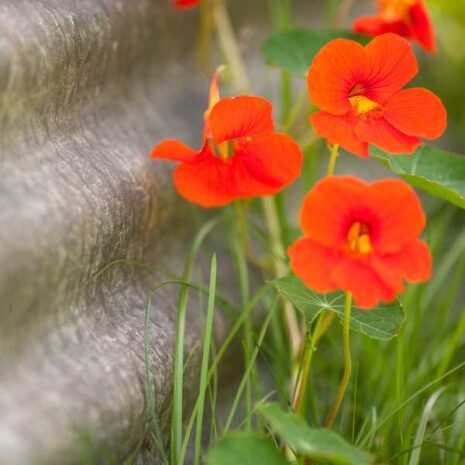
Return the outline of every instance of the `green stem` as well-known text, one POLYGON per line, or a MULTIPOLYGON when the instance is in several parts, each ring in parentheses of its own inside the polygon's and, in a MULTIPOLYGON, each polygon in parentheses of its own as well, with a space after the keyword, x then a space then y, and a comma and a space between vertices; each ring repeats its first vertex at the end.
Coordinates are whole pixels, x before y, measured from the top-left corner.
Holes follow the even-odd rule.
MULTIPOLYGON (((275 274, 277 278, 282 277, 287 275, 289 271, 285 261, 285 252, 282 240, 278 215, 274 201, 271 197, 263 197, 262 200, 269 235, 274 268, 275 268, 275 274)), ((301 333, 295 311, 292 304, 287 300, 284 301, 284 321, 291 351, 290 355, 292 364, 294 364, 300 348, 301 333)))
POLYGON ((304 107, 308 100, 308 91, 306 87, 303 87, 298 94, 293 104, 289 109, 289 110, 286 114, 286 118, 284 122, 284 126, 283 129, 287 134, 294 124, 297 118, 304 107))
POLYGON ((328 176, 333 176, 335 168, 336 160, 339 154, 339 144, 333 144, 333 145, 330 152, 330 158, 326 174, 328 176))
POLYGON ((302 363, 303 366, 301 372, 300 378, 297 384, 293 402, 293 410, 298 413, 305 412, 307 388, 310 370, 313 357, 313 353, 317 350, 317 346, 321 338, 329 328, 334 320, 335 314, 334 312, 324 312, 318 316, 314 329, 308 339, 308 343, 304 355, 302 363))
POLYGON ((343 28, 347 17, 348 16, 353 5, 353 0, 341 0, 339 7, 337 11, 334 23, 334 27, 337 29, 343 28))
MULTIPOLYGON (((235 252, 235 256, 238 272, 239 285, 242 308, 245 308, 249 299, 249 283, 248 270, 246 258, 248 238, 245 207, 242 201, 234 202, 235 212, 235 226, 236 234, 233 240, 235 252)), ((253 328, 251 316, 245 320, 244 327, 244 364, 247 368, 251 362, 251 355, 253 344, 253 328)), ((247 414, 252 411, 253 399, 252 381, 248 378, 246 383, 245 408, 247 414)), ((247 428, 251 430, 251 415, 248 415, 247 428)), ((254 379, 254 373, 252 369, 252 379, 254 379)))
POLYGON ((212 0, 212 13, 219 41, 219 45, 231 72, 235 87, 239 92, 246 93, 250 92, 250 84, 243 61, 240 54, 232 25, 230 20, 223 0, 212 0))
POLYGON ((291 0, 268 0, 269 7, 273 28, 279 31, 285 30, 289 28, 291 20, 291 0))
POLYGON ((352 367, 350 341, 350 325, 352 301, 352 294, 347 291, 346 296, 344 310, 343 339, 344 373, 338 388, 335 400, 324 423, 325 427, 331 428, 337 415, 343 400, 350 379, 352 367))

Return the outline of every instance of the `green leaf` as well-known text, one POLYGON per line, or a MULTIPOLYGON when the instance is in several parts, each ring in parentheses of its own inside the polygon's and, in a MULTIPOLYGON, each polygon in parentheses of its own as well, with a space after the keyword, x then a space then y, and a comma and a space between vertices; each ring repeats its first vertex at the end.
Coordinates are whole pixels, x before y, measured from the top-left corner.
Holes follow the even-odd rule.
POLYGON ((465 208, 465 157, 429 146, 423 145, 417 149, 413 155, 391 155, 375 147, 370 147, 370 153, 395 173, 413 186, 421 189, 432 195, 443 199, 461 208, 465 208))
MULTIPOLYGON (((278 291, 290 300, 300 312, 304 314, 310 324, 314 320, 319 313, 326 311, 333 311, 337 313, 338 317, 342 320, 344 315, 344 303, 345 297, 343 292, 336 292, 328 294, 319 294, 311 290, 304 285, 300 279, 292 276, 288 276, 276 280, 272 282, 278 291)), ((401 326, 405 319, 405 313, 400 301, 396 301, 388 304, 381 304, 373 310, 361 310, 354 306, 351 315, 351 329, 364 334, 374 339, 383 340, 389 340, 396 336, 401 326)))
POLYGON ((346 31, 330 31, 326 30, 316 31, 308 29, 296 29, 287 31, 274 33, 267 38, 262 47, 262 52, 265 58, 267 64, 281 68, 297 75, 305 76, 312 61, 317 52, 327 43, 332 40, 338 38, 343 38, 352 39, 361 42, 367 42, 366 36, 350 33, 346 31))
POLYGON ((302 417, 292 413, 285 412, 277 404, 263 404, 257 407, 257 414, 263 418, 273 433, 278 436, 299 455, 315 460, 320 460, 328 462, 335 465, 371 465, 373 462, 373 457, 369 454, 352 446, 337 434, 329 429, 319 428, 310 428, 302 417))
POLYGON ((241 433, 235 432, 224 437, 211 448, 207 456, 206 461, 207 465, 289 465, 285 457, 276 447, 271 439, 253 434, 241 433))

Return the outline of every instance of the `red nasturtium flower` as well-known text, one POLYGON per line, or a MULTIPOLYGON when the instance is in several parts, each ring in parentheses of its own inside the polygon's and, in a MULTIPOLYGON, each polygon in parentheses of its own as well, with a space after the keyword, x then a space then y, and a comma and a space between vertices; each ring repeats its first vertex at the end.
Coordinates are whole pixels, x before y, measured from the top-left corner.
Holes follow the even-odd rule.
POLYGON ((362 17, 356 20, 353 25, 354 32, 359 32, 371 35, 379 35, 384 33, 391 32, 410 39, 415 40, 430 52, 434 52, 436 48, 435 37, 430 17, 426 8, 424 0, 378 0, 378 14, 373 16, 368 16, 362 17))
POLYGON ((177 8, 181 9, 192 8, 197 6, 200 4, 200 0, 173 0, 174 6, 177 8))
POLYGON ((299 146, 287 135, 274 133, 274 126, 272 118, 272 106, 270 102, 260 97, 242 96, 220 99, 215 74, 210 87, 210 98, 209 107, 204 116, 205 123, 204 140, 199 152, 176 140, 165 140, 153 148, 150 157, 181 162, 174 172, 174 183, 179 193, 185 198, 204 207, 213 207, 225 205, 235 200, 274 194, 293 181, 300 175, 303 159, 299 146))
POLYGON ((419 88, 402 89, 418 72, 417 62, 411 46, 407 41, 394 34, 384 34, 375 38, 365 47, 355 41, 343 39, 333 40, 323 47, 315 57, 310 67, 307 78, 308 88, 313 102, 321 111, 310 115, 311 124, 318 135, 327 139, 330 143, 339 144, 348 151, 365 158, 369 156, 368 145, 372 144, 393 154, 412 153, 422 142, 419 138, 436 139, 444 132, 446 125, 446 112, 439 98, 427 89, 419 88))
POLYGON ((418 197, 413 189, 403 181, 391 179, 369 183, 349 176, 323 178, 305 197, 299 220, 305 236, 296 241, 288 250, 292 270, 310 288, 318 292, 325 293, 340 290, 351 292, 357 305, 362 308, 374 308, 380 301, 391 302, 404 288, 403 280, 418 282, 429 280, 431 274, 432 260, 426 244, 417 238, 425 226, 425 217, 418 197))

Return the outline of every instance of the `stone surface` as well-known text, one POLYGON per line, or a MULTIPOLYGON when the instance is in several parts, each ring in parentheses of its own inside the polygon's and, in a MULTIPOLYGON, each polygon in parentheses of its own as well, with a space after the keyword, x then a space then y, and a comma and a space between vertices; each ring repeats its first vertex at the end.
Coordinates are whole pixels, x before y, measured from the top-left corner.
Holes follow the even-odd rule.
MULTIPOLYGON (((165 0, 0 0, 0 464, 15 465, 83 463, 89 453, 91 463, 118 463, 141 441, 147 423, 143 368, 143 321, 145 301, 150 288, 164 277, 163 272, 150 273, 140 266, 116 265, 91 282, 88 277, 113 260, 127 258, 147 260, 158 269, 179 273, 192 235, 190 224, 175 218, 179 205, 172 187, 170 168, 167 163, 150 161, 147 156, 152 145, 161 138, 176 135, 190 143, 200 129, 207 79, 192 73, 194 56, 190 48, 195 28, 194 15, 178 15, 165 0), (171 32, 182 28, 182 37, 171 32)), ((157 404, 160 414, 165 416, 170 402, 173 336, 178 288, 169 285, 156 295, 151 310, 150 339, 150 366, 157 383, 157 404)), ((190 351, 199 335, 193 304, 187 333, 186 352, 190 351)), ((196 366, 194 362, 186 383, 192 386, 196 366)))
MULTIPOLYGON (((197 146, 207 97, 208 79, 199 72, 194 48, 198 11, 175 11, 168 0, 0 0, 0 465, 15 465, 119 463, 140 445, 148 426, 144 382, 143 339, 144 308, 149 289, 165 277, 164 271, 180 273, 194 231, 173 190, 169 163, 151 161, 146 155, 154 143, 165 137, 175 137, 197 146), (93 281, 88 278, 112 261, 126 258, 149 261, 158 271, 153 273, 139 265, 115 264, 93 281)), ((150 370, 156 381, 157 408, 163 427, 168 427, 171 396, 172 354, 178 287, 166 285, 153 299, 150 322, 150 370)), ((234 3, 233 20, 242 25, 238 35, 257 93, 271 98, 278 73, 264 74, 264 64, 257 56, 268 25, 264 26, 267 1, 245 2, 247 15, 234 3)), ((190 353, 200 335, 197 300, 194 295, 190 303, 185 353, 190 353)), ((186 393, 195 392, 197 363, 194 356, 186 372, 186 393)), ((312 5, 306 4, 296 15, 302 25, 316 21, 312 5)), ((219 266, 222 282, 232 282, 227 276, 232 267, 219 266)))

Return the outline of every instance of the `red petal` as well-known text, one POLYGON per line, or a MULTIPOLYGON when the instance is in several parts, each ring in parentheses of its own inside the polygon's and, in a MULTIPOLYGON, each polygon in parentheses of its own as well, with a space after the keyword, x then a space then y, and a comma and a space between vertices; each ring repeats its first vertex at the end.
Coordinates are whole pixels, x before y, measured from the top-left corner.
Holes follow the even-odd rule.
POLYGON ((197 152, 187 145, 176 140, 165 140, 160 143, 153 148, 150 155, 152 158, 170 160, 181 162, 188 162, 193 160, 198 154, 197 152))
POLYGON ((430 279, 432 272, 432 260, 431 255, 427 246, 424 242, 418 240, 414 240, 403 247, 399 252, 383 256, 378 256, 374 257, 372 262, 375 268, 381 276, 386 276, 394 274, 403 278, 408 281, 417 283, 426 281, 430 279))
POLYGON ((315 57, 308 71, 307 80, 308 87, 311 98, 317 107, 326 112, 339 115, 347 113, 351 108, 348 98, 353 85, 357 82, 360 71, 364 66, 365 60, 365 51, 362 45, 352 40, 340 39, 336 39, 325 45, 315 57))
POLYGON ((430 52, 435 52, 436 48, 436 43, 432 23, 426 8, 422 1, 419 1, 410 7, 410 15, 411 23, 414 35, 418 41, 424 48, 430 52))
POLYGON ((404 287, 398 288, 392 288, 387 285, 371 267, 368 262, 348 258, 341 260, 331 273, 331 279, 337 284, 339 288, 352 293, 357 306, 366 309, 375 308, 381 301, 386 302, 393 301, 398 293, 402 291, 404 287))
POLYGON ((252 197, 252 196, 273 194, 292 182, 300 175, 303 162, 303 157, 299 147, 289 136, 282 134, 275 134, 261 137, 241 142, 232 158, 235 168, 235 177, 241 197, 252 197))
POLYGON ((219 157, 215 157, 207 147, 204 151, 195 161, 178 166, 174 173, 174 182, 178 191, 185 199, 205 207, 213 207, 225 205, 237 198, 237 188, 235 184, 230 161, 225 161, 219 157))
POLYGON ((411 88, 399 92, 388 101, 385 108, 385 119, 400 131, 411 136, 423 137, 429 139, 435 139, 441 136, 445 130, 447 123, 447 116, 446 111, 441 101, 438 97, 428 90, 420 88, 411 88))
POLYGON ((270 102, 260 97, 240 96, 239 97, 223 98, 215 105, 211 111, 209 119, 210 128, 213 135, 214 140, 217 144, 227 140, 244 137, 253 137, 269 135, 273 132, 274 128, 272 117, 272 106, 270 102))
POLYGON ((424 227, 426 222, 426 218, 419 199, 413 188, 403 181, 392 179, 388 179, 373 182, 365 194, 372 206, 372 210, 376 212, 377 221, 370 235, 374 249, 378 252, 385 254, 399 251, 414 240, 418 238, 424 227))
POLYGON ((288 253, 291 263, 291 268, 296 276, 302 279, 305 285, 317 292, 324 293, 331 292, 339 289, 330 279, 331 270, 336 266, 338 259, 337 255, 333 250, 320 245, 307 238, 300 238, 288 249, 288 253))
POLYGON ((348 151, 364 158, 368 158, 368 144, 359 140, 355 132, 355 127, 359 119, 351 118, 348 116, 338 116, 323 112, 318 112, 310 115, 310 122, 318 136, 325 138, 329 143, 334 144, 336 143, 348 151))
POLYGON ((334 176, 325 178, 318 182, 304 199, 300 216, 301 227, 307 237, 321 245, 339 250, 345 250, 347 242, 347 232, 352 222, 361 219, 359 213, 363 214, 363 206, 367 204, 366 195, 368 183, 351 176, 334 176))
POLYGON ((366 16, 358 19, 353 23, 353 32, 363 33, 375 36, 387 33, 394 33, 406 37, 411 36, 411 28, 402 21, 385 21, 381 16, 366 16))
POLYGON ((359 18, 354 21, 352 28, 353 32, 359 33, 363 33, 375 36, 386 32, 385 27, 385 22, 378 16, 365 16, 359 18))
POLYGON ((360 120, 355 129, 355 133, 361 141, 376 145, 379 148, 393 154, 409 154, 414 152, 415 150, 421 143, 420 139, 403 133, 398 130, 383 118, 372 118, 374 119, 360 120))
POLYGON ((212 108, 220 101, 220 94, 218 82, 219 77, 220 73, 225 69, 224 65, 219 65, 216 69, 213 74, 210 82, 208 107, 204 114, 204 139, 212 138, 212 136, 209 119, 212 108))
POLYGON ((365 91, 363 95, 368 98, 382 104, 386 102, 391 96, 397 92, 417 74, 418 70, 417 61, 411 45, 407 41, 396 34, 388 33, 376 37, 365 47, 366 55, 366 61, 365 66, 359 74, 360 82, 365 84, 365 91))
POLYGON ((199 5, 200 4, 200 0, 174 0, 174 3, 175 7, 182 9, 187 8, 191 8, 199 5))

